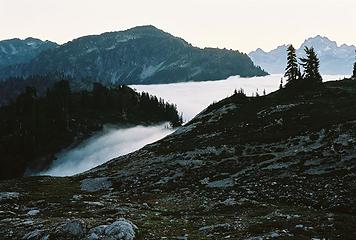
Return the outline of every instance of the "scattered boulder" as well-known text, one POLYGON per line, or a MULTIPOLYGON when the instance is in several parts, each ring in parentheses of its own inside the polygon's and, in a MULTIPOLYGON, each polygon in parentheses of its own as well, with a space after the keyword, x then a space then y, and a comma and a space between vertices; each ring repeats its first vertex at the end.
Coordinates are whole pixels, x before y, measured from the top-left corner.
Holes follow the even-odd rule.
POLYGON ((237 204, 236 200, 234 199, 236 198, 230 198, 232 197, 228 198, 222 202, 223 205, 228 206, 233 206, 237 204))
POLYGON ((85 222, 79 219, 75 219, 66 222, 63 224, 57 227, 55 233, 56 236, 67 237, 71 237, 78 238, 83 236, 86 232, 86 226, 85 222))
POLYGON ((93 240, 105 239, 116 240, 133 240, 135 237, 135 231, 139 228, 130 221, 123 218, 121 218, 116 221, 110 225, 101 225, 94 228, 89 231, 89 234, 88 239, 93 240))
POLYGON ((31 210, 28 212, 27 213, 28 216, 35 216, 36 215, 41 211, 37 209, 32 209, 34 210, 31 210))

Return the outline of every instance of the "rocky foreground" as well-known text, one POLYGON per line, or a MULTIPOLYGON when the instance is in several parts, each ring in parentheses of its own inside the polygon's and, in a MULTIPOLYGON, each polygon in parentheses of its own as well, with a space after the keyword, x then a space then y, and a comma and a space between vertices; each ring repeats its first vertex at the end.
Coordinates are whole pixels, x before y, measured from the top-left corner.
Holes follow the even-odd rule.
POLYGON ((211 106, 186 125, 164 139, 133 153, 113 160, 95 169, 77 176, 64 178, 34 177, 0 182, 0 234, 3 239, 207 239, 356 239, 356 82, 345 81, 325 83, 323 88, 301 93, 285 89, 263 97, 247 98, 239 93, 211 106))

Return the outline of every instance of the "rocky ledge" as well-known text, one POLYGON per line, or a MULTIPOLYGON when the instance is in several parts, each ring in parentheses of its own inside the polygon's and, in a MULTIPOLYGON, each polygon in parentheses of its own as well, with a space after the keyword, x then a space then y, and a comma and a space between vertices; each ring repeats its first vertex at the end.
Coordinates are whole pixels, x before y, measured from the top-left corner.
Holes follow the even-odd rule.
POLYGON ((35 177, 0 182, 0 233, 3 239, 185 239, 356 239, 356 82, 346 80, 324 84, 321 88, 297 93, 291 89, 284 89, 266 96, 251 98, 238 94, 212 105, 183 127, 171 135, 134 153, 118 158, 80 175, 65 178, 35 177))

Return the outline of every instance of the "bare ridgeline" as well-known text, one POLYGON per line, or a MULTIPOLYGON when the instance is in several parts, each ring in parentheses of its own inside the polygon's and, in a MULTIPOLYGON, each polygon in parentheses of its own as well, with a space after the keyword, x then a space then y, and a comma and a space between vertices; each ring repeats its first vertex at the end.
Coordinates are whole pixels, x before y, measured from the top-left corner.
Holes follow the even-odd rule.
POLYGON ((39 177, 23 178, 0 182, 0 233, 3 239, 221 239, 356 239, 356 67, 352 78, 323 84, 318 69, 318 58, 312 48, 305 49, 307 57, 301 61, 304 72, 300 70, 294 49, 290 46, 286 74, 288 83, 279 90, 266 96, 248 97, 241 90, 232 96, 210 106, 188 123, 169 136, 136 152, 118 158, 80 175, 65 178, 39 177))

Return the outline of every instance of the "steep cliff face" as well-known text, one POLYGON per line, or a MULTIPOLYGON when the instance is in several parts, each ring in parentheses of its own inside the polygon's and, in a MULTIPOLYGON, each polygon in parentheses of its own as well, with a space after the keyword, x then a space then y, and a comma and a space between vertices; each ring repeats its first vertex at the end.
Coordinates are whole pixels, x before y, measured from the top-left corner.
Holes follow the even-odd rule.
POLYGON ((192 46, 182 39, 175 37, 152 26, 142 26, 119 32, 111 32, 93 36, 87 36, 76 39, 59 47, 46 52, 25 65, 14 65, 0 70, 0 79, 15 76, 25 76, 60 72, 78 78, 84 78, 99 79, 104 84, 141 84, 164 83, 223 79, 233 75, 239 75, 243 77, 267 75, 267 73, 256 67, 247 55, 236 51, 207 48, 201 49, 192 46))
MULTIPOLYGON (((333 238, 354 239, 356 235, 356 174, 356 113, 354 109, 356 102, 356 83, 349 80, 325 83, 323 88, 302 93, 298 93, 285 89, 262 97, 248 98, 238 94, 212 105, 187 124, 171 135, 134 153, 115 159, 99 167, 77 176, 66 178, 37 177, 1 182, 2 202, 0 209, 5 217, 0 223, 0 231, 4 238, 21 237, 37 228, 43 236, 53 237, 69 232, 62 231, 67 219, 71 219, 84 230, 67 238, 88 238, 92 235, 94 227, 104 224, 109 225, 123 217, 132 221, 135 226, 130 225, 136 235, 136 239, 268 239, 275 238, 314 239, 333 238), (28 211, 39 210, 32 216, 28 211)), ((97 238, 105 235, 106 231, 97 238)))

